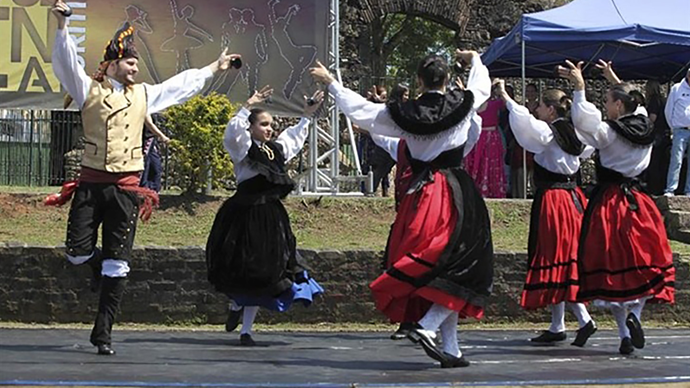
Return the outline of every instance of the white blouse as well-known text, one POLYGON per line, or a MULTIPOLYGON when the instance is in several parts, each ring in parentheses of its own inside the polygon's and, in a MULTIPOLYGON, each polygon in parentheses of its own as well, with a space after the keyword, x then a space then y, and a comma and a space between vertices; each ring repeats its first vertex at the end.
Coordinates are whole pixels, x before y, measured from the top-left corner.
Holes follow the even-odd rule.
MULTIPOLYGON (((52 55, 53 72, 81 110, 93 81, 86 73, 84 69, 79 65, 76 46, 66 29, 57 29, 52 55)), ((213 77, 213 73, 207 68, 201 69, 192 69, 182 72, 159 84, 153 85, 143 84, 146 90, 149 115, 158 112, 176 104, 184 102, 203 90, 207 81, 213 77)), ((124 86, 111 78, 105 78, 109 80, 115 91, 120 93, 124 92, 124 86)))
POLYGON ((507 107, 509 111, 509 120, 512 131, 518 143, 526 150, 535 154, 534 159, 538 164, 547 170, 554 173, 566 175, 570 175, 574 174, 579 170, 580 164, 580 158, 585 158, 590 156, 594 152, 594 148, 590 146, 586 146, 582 154, 578 157, 565 152, 561 148, 558 144, 549 125, 544 121, 538 119, 533 116, 526 107, 521 105, 511 99, 507 101, 507 107))
MULTIPOLYGON (((385 136, 371 133, 371 137, 375 144, 383 149, 397 162, 398 153, 398 149, 400 138, 385 136)), ((469 153, 481 134, 482 122, 482 118, 477 114, 473 114, 470 120, 470 129, 469 131, 470 135, 475 134, 478 136, 471 142, 473 144, 466 144, 463 153, 464 157, 469 153)))
POLYGON ((622 138, 607 124, 602 121, 602 115, 595 105, 587 101, 584 91, 575 91, 572 110, 572 115, 577 134, 583 142, 599 150, 600 161, 602 166, 616 171, 629 178, 635 177, 642 173, 648 166, 650 161, 652 146, 640 147, 631 145, 628 141, 622 138))
MULTIPOLYGON (((257 171, 250 167, 246 157, 253 142, 260 146, 262 142, 252 139, 248 129, 250 126, 248 119, 251 112, 243 106, 238 113, 230 120, 226 128, 224 136, 224 146, 234 163, 234 170, 238 184, 242 182, 258 175, 257 171)), ((286 163, 297 155, 304 145, 308 134, 308 125, 310 120, 302 117, 298 124, 288 128, 279 135, 275 142, 281 145, 286 163)))
POLYGON ((471 122, 476 122, 476 110, 490 97, 491 83, 488 70, 482 63, 479 57, 474 57, 468 79, 467 88, 474 94, 474 103, 467 119, 438 135, 425 139, 421 139, 403 131, 397 125, 390 116, 385 104, 379 104, 368 101, 362 96, 336 82, 330 83, 329 90, 334 97, 337 105, 352 122, 372 134, 376 134, 398 138, 405 138, 411 155, 416 159, 427 162, 433 160, 443 152, 465 144, 465 155, 469 152, 477 141, 481 133, 481 118, 477 129, 471 122))

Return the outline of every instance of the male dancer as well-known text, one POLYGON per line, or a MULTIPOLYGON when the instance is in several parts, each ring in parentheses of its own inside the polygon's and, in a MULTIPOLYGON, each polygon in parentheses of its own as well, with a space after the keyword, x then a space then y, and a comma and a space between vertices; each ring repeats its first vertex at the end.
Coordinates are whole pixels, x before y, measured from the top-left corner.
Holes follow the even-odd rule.
POLYGON ((66 18, 63 13, 70 8, 62 1, 58 0, 52 10, 58 22, 52 60, 54 72, 81 111, 84 130, 85 146, 80 180, 64 186, 61 194, 47 200, 47 204, 64 204, 74 195, 68 221, 66 246, 68 260, 76 265, 86 263, 93 269, 95 278, 101 277, 99 307, 90 340, 100 355, 115 355, 111 345, 111 330, 124 292, 135 233, 140 197, 144 199, 143 218, 147 217, 158 198, 155 192, 139 187, 139 175, 144 168, 142 152, 142 131, 146 115, 185 101, 201 91, 214 74, 228 69, 231 60, 240 56, 223 52, 218 59, 203 69, 194 69, 181 73, 158 85, 135 84, 138 56, 133 43, 133 29, 127 22, 106 46, 103 61, 93 79, 88 76, 78 62, 77 49, 66 29, 66 18), (98 228, 102 222, 102 254, 95 249, 98 228))

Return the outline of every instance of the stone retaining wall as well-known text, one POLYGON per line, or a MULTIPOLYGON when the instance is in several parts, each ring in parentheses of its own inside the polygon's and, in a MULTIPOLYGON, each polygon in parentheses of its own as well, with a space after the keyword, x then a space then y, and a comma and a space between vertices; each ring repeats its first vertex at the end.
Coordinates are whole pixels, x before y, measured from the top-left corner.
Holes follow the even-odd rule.
MULTIPOLYGON (((215 292, 207 283, 203 249, 199 247, 174 248, 152 247, 135 248, 127 292, 122 305, 121 321, 157 323, 179 322, 202 323, 224 323, 227 309, 226 297, 215 292)), ((74 267, 64 259, 64 247, 35 247, 0 244, 0 320, 26 322, 92 322, 97 304, 97 296, 88 290, 89 269, 85 266, 74 267)), ((312 268, 311 273, 326 289, 326 293, 311 308, 295 307, 289 313, 279 314, 262 311, 259 318, 260 322, 381 322, 385 319, 374 308, 367 284, 380 273, 381 253, 370 251, 323 251, 301 250, 302 254, 312 268)), ((525 313, 518 304, 526 267, 526 254, 498 253, 496 257, 494 294, 486 312, 486 321, 545 320, 545 311, 525 313)), ((651 306, 648 311, 657 320, 672 322, 690 322, 690 273, 688 261, 676 258, 677 278, 677 302, 675 306, 651 306)))

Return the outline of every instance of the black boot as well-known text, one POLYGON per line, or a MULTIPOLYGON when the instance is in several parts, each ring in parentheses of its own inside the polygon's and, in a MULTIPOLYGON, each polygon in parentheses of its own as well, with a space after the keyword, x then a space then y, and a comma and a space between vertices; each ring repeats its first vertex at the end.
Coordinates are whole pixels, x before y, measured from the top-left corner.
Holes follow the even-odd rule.
POLYGON ((116 354, 115 350, 110 347, 110 345, 106 344, 102 344, 97 346, 98 351, 97 352, 98 355, 108 355, 108 356, 116 354))
POLYGON ((90 340, 93 345, 99 347, 98 354, 106 354, 110 355, 115 354, 111 347, 111 330, 120 306, 121 300, 125 290, 127 278, 121 277, 116 278, 104 276, 101 281, 101 288, 99 302, 99 307, 94 326, 92 331, 90 340), (108 352, 105 348, 109 349, 108 352))
POLYGON ((103 258, 100 249, 95 248, 93 256, 88 260, 87 259, 86 263, 91 269, 92 273, 92 277, 90 281, 90 290, 93 292, 98 292, 102 276, 102 266, 103 258))

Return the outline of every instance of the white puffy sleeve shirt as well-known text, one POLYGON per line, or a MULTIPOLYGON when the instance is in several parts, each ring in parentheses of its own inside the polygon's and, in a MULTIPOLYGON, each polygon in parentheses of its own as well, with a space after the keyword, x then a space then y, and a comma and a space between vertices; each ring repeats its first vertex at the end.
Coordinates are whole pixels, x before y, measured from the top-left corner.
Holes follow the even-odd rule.
POLYGON ((469 152, 478 139, 481 131, 481 119, 476 114, 476 110, 489 98, 491 85, 488 69, 482 63, 478 56, 472 59, 472 67, 469 74, 467 87, 474 95, 474 104, 467 119, 439 135, 424 139, 413 136, 401 130, 390 116, 385 104, 379 104, 368 101, 362 96, 336 82, 330 83, 329 90, 334 97, 337 105, 352 122, 370 133, 398 138, 405 138, 412 157, 425 162, 432 161, 443 152, 465 144, 465 155, 469 152))
POLYGON ((566 175, 570 175, 574 174, 579 170, 580 164, 580 157, 584 158, 590 156, 594 150, 591 146, 587 146, 581 156, 574 156, 562 150, 556 141, 552 131, 547 123, 534 117, 525 106, 520 105, 512 100, 508 100, 507 107, 510 113, 509 116, 510 125, 517 142, 526 150, 535 154, 534 159, 541 166, 551 172, 566 175))
POLYGON ((584 143, 598 149, 602 166, 616 171, 629 178, 639 176, 648 166, 650 161, 652 146, 642 147, 632 145, 625 139, 619 136, 609 125, 602 121, 602 115, 595 105, 587 101, 584 91, 575 91, 572 109, 572 116, 577 134, 584 143))
MULTIPOLYGON (((252 139, 249 130, 250 124, 248 120, 250 114, 249 110, 243 107, 229 122, 226 128, 224 136, 224 147, 229 154, 234 164, 234 171, 238 183, 245 181, 258 175, 258 172, 250 167, 246 158, 253 141, 258 145, 262 143, 252 139)), ((281 146, 284 154, 286 163, 297 155, 304 145, 308 134, 308 125, 310 120, 302 117, 298 124, 288 128, 279 135, 275 142, 281 146)))

